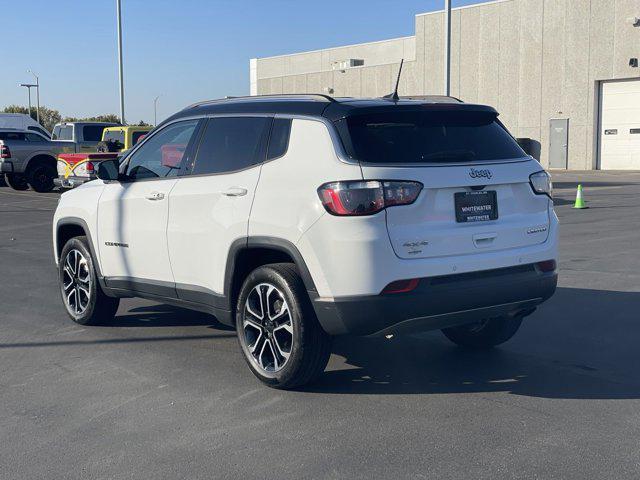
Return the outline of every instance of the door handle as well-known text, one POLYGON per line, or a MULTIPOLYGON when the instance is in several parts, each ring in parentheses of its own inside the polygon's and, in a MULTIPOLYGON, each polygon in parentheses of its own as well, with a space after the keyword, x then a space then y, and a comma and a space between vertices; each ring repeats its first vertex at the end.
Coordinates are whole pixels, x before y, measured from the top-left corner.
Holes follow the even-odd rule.
POLYGON ((146 199, 153 201, 161 200, 164 199, 165 195, 164 193, 155 191, 146 195, 146 199))
POLYGON ((247 194, 247 189, 239 187, 232 187, 222 192, 221 193, 226 196, 236 197, 239 196, 243 196, 247 194))

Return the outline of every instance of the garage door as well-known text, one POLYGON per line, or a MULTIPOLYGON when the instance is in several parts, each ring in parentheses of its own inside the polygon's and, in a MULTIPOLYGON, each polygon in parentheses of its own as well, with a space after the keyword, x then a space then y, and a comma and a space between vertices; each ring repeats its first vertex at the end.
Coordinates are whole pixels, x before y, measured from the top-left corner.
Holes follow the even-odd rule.
POLYGON ((630 81, 605 82, 602 86, 601 135, 601 155, 600 168, 611 170, 640 170, 640 79, 630 81))

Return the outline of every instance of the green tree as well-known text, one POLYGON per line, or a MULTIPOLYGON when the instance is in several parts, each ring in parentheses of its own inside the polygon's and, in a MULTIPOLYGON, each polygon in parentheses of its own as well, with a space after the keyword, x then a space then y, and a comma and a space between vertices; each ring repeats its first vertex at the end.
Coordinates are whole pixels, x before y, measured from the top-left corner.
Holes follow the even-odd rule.
MULTIPOLYGON (((54 125, 61 121, 61 116, 58 110, 51 109, 41 105, 40 110, 40 123, 47 131, 52 131, 54 125)), ((9 105, 3 109, 3 113, 16 113, 29 114, 28 107, 17 105, 9 105)), ((31 112, 31 116, 35 121, 37 117, 36 108, 32 108, 31 112)))
POLYGON ((105 114, 101 115, 87 117, 74 117, 70 116, 64 117, 63 121, 68 122, 77 122, 81 121, 94 122, 106 122, 120 124, 120 120, 118 116, 114 114, 105 114))

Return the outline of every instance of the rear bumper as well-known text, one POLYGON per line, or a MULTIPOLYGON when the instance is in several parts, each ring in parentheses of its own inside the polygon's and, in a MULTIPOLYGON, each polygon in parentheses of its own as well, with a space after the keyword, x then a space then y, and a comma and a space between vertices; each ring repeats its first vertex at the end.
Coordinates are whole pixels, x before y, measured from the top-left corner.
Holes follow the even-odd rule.
POLYGON ((557 286, 557 272, 543 273, 532 264, 519 266, 421 279, 418 288, 408 293, 370 296, 344 297, 332 299, 314 298, 313 305, 319 320, 325 331, 332 335, 352 334, 363 335, 413 332, 434 330, 473 322, 481 319, 502 316, 514 316, 531 313, 535 307, 552 296, 557 286))
POLYGON ((81 177, 71 176, 66 178, 60 177, 54 179, 54 185, 55 185, 61 188, 73 188, 88 182, 95 179, 90 177, 81 177))
POLYGON ((0 173, 14 173, 14 166, 12 161, 8 160, 1 160, 0 163, 0 173))

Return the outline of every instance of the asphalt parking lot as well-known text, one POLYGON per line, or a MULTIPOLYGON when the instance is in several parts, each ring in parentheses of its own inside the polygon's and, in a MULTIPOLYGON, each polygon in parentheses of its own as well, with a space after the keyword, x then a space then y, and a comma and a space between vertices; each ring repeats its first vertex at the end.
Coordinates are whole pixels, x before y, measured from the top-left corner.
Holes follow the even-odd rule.
POLYGON ((527 478, 638 478, 640 474, 640 313, 640 173, 554 173, 557 211, 561 221, 560 285, 556 295, 527 320, 514 340, 487 353, 459 350, 438 332, 390 340, 361 338, 337 339, 327 371, 319 383, 302 391, 284 392, 262 387, 245 366, 233 332, 221 327, 212 317, 141 300, 124 300, 113 325, 86 328, 70 322, 59 299, 51 249, 51 220, 59 194, 41 194, 0 189, 0 478, 92 479, 303 478, 527 478), (571 209, 577 181, 583 182, 589 210, 571 209))

